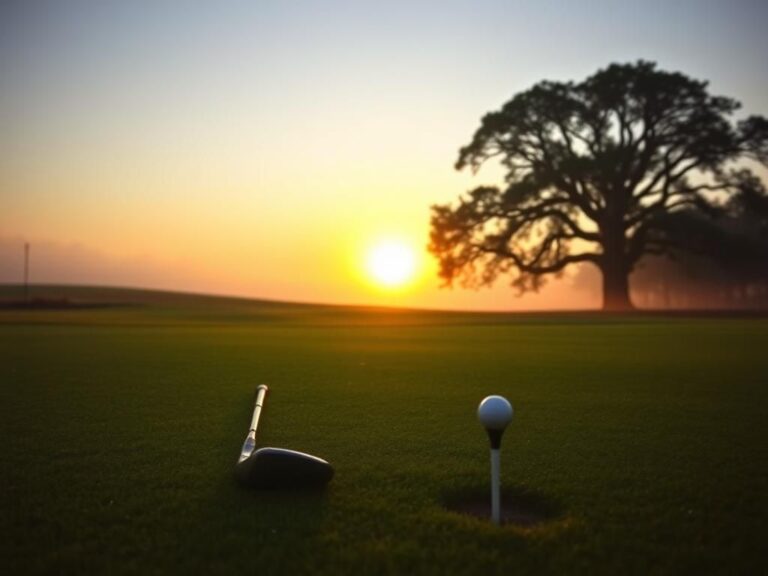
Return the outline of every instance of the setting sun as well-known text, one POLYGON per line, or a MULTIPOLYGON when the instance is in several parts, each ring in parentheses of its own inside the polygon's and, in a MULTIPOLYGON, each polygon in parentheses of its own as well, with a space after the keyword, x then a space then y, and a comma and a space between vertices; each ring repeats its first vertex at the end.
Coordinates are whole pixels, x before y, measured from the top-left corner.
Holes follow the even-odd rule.
POLYGON ((372 278, 381 285, 388 287, 398 287, 403 285, 413 278, 416 270, 416 259, 414 249, 402 241, 388 240, 379 243, 372 247, 367 256, 367 269, 372 278))

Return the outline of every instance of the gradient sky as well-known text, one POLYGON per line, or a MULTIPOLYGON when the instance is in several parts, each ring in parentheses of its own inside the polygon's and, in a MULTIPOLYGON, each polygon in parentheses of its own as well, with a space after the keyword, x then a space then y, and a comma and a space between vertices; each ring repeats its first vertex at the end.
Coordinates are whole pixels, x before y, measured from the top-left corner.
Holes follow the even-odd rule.
POLYGON ((132 285, 310 301, 495 309, 579 307, 599 304, 597 292, 574 290, 566 278, 537 295, 518 298, 502 283, 489 291, 439 290, 434 261, 425 253, 430 205, 450 201, 469 188, 496 180, 490 170, 474 176, 452 170, 458 148, 468 142, 482 115, 541 79, 579 80, 613 61, 654 60, 663 68, 710 80, 712 92, 739 98, 746 112, 768 115, 768 5, 764 1, 540 2, 347 2, 335 1, 165 2, 31 1, 0 3, 0 283, 20 279, 22 241, 33 242, 33 281, 132 285), (397 292, 376 287, 364 273, 365 252, 379 237, 401 237, 419 247, 423 264, 417 282, 397 292))

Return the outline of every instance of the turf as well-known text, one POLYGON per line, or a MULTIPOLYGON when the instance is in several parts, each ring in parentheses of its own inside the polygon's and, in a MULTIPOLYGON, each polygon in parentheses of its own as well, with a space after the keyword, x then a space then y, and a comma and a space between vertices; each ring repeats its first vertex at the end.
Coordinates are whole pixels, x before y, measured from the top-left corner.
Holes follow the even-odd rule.
POLYGON ((138 305, 72 310, 0 310, 0 559, 5 573, 204 573, 319 574, 763 573, 768 515, 768 319, 642 316, 457 314, 307 306, 105 290, 71 291, 76 296, 138 305), (556 506, 559 516, 535 528, 500 527, 446 510, 444 503, 487 490, 487 442, 474 414, 478 401, 488 393, 506 394, 516 408, 502 448, 503 483, 515 494, 531 494, 556 506), (232 470, 249 422, 254 387, 260 382, 271 385, 258 442, 318 454, 334 463, 337 474, 324 494, 253 493, 237 487, 232 470))

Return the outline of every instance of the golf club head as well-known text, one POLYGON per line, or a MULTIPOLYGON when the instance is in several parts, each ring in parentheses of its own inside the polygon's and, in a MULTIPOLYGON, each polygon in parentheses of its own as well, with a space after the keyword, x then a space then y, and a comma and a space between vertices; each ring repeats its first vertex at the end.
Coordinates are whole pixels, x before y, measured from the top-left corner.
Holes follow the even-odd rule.
POLYGON ((312 455, 288 449, 266 447, 254 451, 248 458, 237 464, 236 475, 239 482, 245 486, 264 489, 279 489, 283 488, 300 489, 319 489, 326 485, 334 475, 334 468, 326 461, 312 455))

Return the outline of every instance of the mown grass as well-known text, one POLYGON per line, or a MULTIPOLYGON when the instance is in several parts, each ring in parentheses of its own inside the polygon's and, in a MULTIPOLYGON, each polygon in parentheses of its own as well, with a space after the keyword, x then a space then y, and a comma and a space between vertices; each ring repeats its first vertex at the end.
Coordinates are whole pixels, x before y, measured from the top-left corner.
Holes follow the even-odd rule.
POLYGON ((310 307, 202 299, 181 300, 144 298, 141 306, 73 311, 0 311, 0 556, 9 573, 205 573, 318 574, 762 573, 768 522, 768 321, 764 319, 482 315, 310 307), (488 393, 505 394, 517 411, 502 448, 503 483, 514 490, 534 492, 557 504, 561 516, 536 528, 499 527, 445 510, 444 500, 486 489, 487 441, 475 418, 476 403, 488 393), (304 450, 329 459, 337 473, 325 494, 252 493, 237 487, 232 470, 249 421, 254 386, 263 382, 271 386, 258 443, 304 450))

